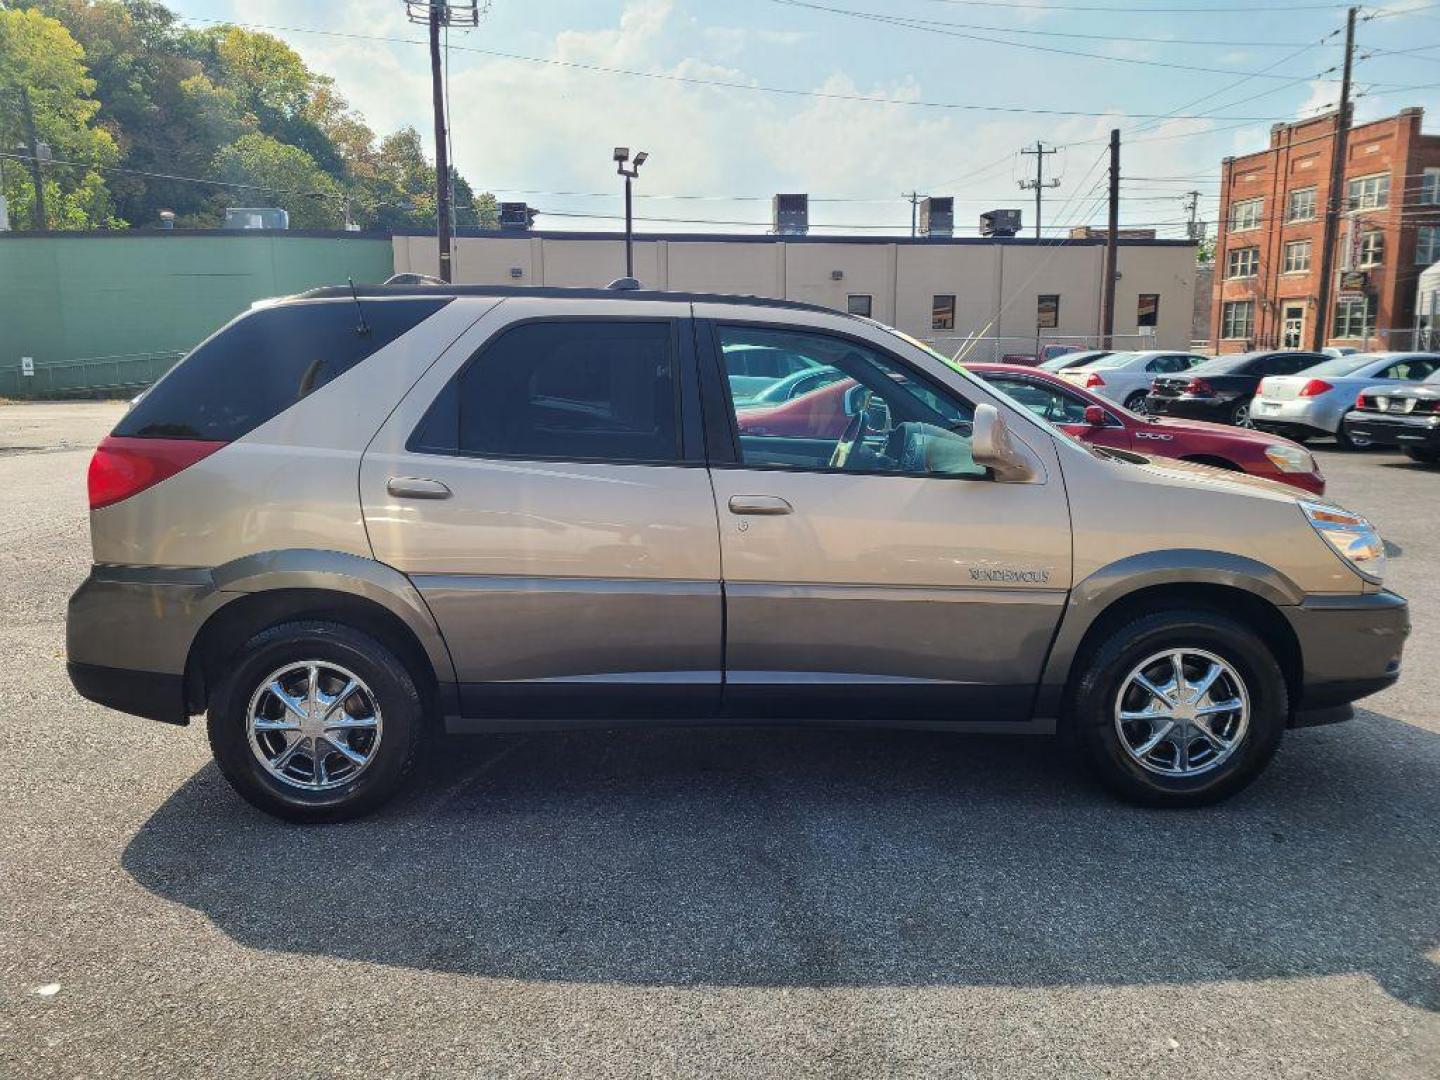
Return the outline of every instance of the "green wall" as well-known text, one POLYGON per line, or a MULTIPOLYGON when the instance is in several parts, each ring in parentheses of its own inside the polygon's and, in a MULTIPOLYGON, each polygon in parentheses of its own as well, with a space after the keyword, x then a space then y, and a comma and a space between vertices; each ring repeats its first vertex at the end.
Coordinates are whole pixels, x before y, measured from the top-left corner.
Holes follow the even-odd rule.
POLYGON ((107 388, 119 390, 147 384, 168 368, 174 359, 259 298, 288 294, 320 285, 384 281, 393 271, 392 245, 388 237, 330 234, 153 232, 149 233, 0 235, 0 396, 50 396, 107 388), (34 357, 37 375, 27 379, 19 374, 21 356, 34 357))

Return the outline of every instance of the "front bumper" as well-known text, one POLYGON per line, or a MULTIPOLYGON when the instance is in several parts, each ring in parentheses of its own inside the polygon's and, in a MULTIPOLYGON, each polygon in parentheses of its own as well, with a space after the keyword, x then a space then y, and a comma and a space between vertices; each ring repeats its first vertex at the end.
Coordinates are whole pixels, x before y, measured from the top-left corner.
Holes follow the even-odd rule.
POLYGON ((1280 608, 1292 627, 1299 644, 1303 668, 1298 695, 1293 707, 1293 726, 1306 726, 1345 718, 1349 703, 1389 687, 1400 677, 1402 650, 1410 629, 1407 601, 1388 590, 1370 594, 1313 596, 1296 606, 1280 608))
POLYGON ((1396 415, 1356 410, 1348 413, 1344 419, 1345 430, 1353 436, 1360 436, 1379 446, 1396 446, 1440 450, 1440 417, 1432 415, 1396 415))

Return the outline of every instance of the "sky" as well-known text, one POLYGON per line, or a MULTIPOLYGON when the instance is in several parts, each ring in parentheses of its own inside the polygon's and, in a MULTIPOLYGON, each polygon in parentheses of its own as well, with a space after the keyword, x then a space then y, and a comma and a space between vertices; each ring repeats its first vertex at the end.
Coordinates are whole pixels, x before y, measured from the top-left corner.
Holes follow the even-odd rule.
MULTIPOLYGON (((493 0, 476 27, 448 35, 454 162, 476 189, 539 208, 542 229, 614 229, 624 211, 611 151, 617 144, 650 153, 636 184, 636 231, 764 232, 775 192, 809 192, 812 233, 909 233, 912 206, 901 193, 954 196, 957 234, 973 233, 982 210, 1020 206, 1028 232, 1033 226, 1033 195, 1018 183, 1034 176, 1035 158, 1019 153, 1039 141, 1059 151, 1046 157, 1045 222, 1049 226, 1104 225, 1108 132, 1122 129, 1122 225, 1156 227, 1162 236, 1184 236, 1185 191, 1199 191, 1199 216, 1213 225, 1222 157, 1264 148, 1271 124, 1316 114, 1338 100, 1345 8, 1320 0, 681 0, 493 0)), ((294 47, 313 69, 336 78, 338 89, 379 133, 413 124, 434 152, 425 29, 408 24, 401 0, 166 0, 181 17, 264 27, 294 47)), ((1407 106, 1440 107, 1440 3, 1399 0, 1362 9, 1357 34, 1357 120, 1387 115, 1407 106)))

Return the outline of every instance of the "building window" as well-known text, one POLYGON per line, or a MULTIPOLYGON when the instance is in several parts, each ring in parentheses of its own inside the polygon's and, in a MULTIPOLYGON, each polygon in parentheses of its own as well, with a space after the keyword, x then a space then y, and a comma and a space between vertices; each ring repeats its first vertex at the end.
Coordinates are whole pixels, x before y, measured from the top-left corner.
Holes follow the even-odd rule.
POLYGON ((1154 328, 1158 326, 1158 316, 1160 300, 1159 294, 1138 294, 1137 323, 1137 328, 1154 328))
POLYGON ((1248 247, 1231 250, 1228 254, 1227 271, 1226 277, 1231 278, 1248 278, 1257 276, 1258 270, 1259 247, 1248 247))
POLYGON ((1421 205, 1440 205, 1440 168, 1434 167, 1426 167, 1423 172, 1418 201, 1421 205))
POLYGON ((1247 339, 1253 335, 1254 301, 1228 301, 1223 304, 1221 337, 1227 339, 1247 339))
POLYGON ((1038 329, 1058 329, 1060 302, 1060 296, 1056 294, 1042 294, 1037 297, 1037 319, 1036 324, 1038 329))
POLYGON ((1316 204, 1316 188, 1312 187, 1291 191, 1288 196, 1287 215, 1287 221, 1293 222, 1313 220, 1315 216, 1316 204))
POLYGON ((1373 295, 1362 298, 1343 299, 1337 300, 1332 338, 1362 339, 1373 335, 1375 327, 1376 299, 1373 295))
POLYGON ((1261 222, 1261 217, 1263 206, 1263 199, 1252 199, 1239 202, 1231 203, 1228 228, 1232 231, 1240 231, 1258 228, 1261 222))
POLYGON ((1349 180, 1347 186, 1347 200, 1348 208, 1361 210, 1383 208, 1387 206, 1390 186, 1390 175, 1383 173, 1349 180))
POLYGON ((1361 234, 1358 248, 1356 265, 1361 268, 1371 268, 1380 266, 1383 262, 1384 250, 1384 234, 1379 230, 1367 230, 1361 234))
POLYGON ((1312 240, 1307 240, 1289 242, 1285 243, 1283 273, 1299 273, 1308 272, 1311 267, 1312 240))
POLYGON ((1415 263, 1422 266, 1428 266, 1440 261, 1440 225, 1422 225, 1417 228, 1415 263))
POLYGON ((872 297, 868 294, 852 294, 847 297, 847 310, 849 314, 871 318, 872 310, 872 297))
POLYGON ((955 323, 955 304, 956 298, 954 294, 934 295, 932 305, 932 330, 953 330, 955 323))

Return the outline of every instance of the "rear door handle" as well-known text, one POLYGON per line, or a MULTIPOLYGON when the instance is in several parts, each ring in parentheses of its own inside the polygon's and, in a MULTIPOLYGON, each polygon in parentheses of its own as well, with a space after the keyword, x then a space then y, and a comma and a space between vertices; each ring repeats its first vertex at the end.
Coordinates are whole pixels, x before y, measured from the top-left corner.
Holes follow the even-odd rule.
POLYGON ((793 506, 782 497, 764 495, 752 496, 735 495, 730 497, 728 505, 731 513, 738 515, 786 515, 793 512, 793 506))
POLYGON ((452 493, 448 486, 437 480, 413 477, 391 477, 387 484, 387 491, 392 497, 419 499, 448 499, 452 493))

